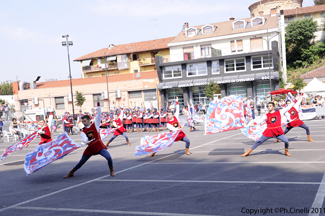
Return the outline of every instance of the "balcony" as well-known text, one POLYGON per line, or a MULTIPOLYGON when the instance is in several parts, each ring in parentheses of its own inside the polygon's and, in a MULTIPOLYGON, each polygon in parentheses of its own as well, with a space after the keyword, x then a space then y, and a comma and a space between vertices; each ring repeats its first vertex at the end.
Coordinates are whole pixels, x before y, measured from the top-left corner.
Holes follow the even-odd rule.
POLYGON ((115 62, 109 62, 108 66, 107 68, 105 64, 103 64, 96 66, 88 66, 82 67, 82 71, 85 73, 93 72, 102 71, 107 69, 108 70, 117 70, 118 68, 117 63, 115 62))
POLYGON ((139 66, 144 66, 155 65, 156 61, 155 63, 155 58, 142 58, 138 60, 139 64, 139 66))

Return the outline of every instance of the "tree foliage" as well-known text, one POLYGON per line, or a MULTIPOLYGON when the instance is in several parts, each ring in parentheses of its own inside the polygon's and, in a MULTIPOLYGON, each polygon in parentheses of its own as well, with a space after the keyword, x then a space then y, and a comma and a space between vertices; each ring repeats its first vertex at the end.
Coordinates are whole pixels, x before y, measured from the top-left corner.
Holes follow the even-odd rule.
POLYGON ((81 108, 84 103, 86 99, 83 95, 82 92, 80 92, 76 91, 76 98, 75 105, 80 107, 81 108))
POLYGON ((205 93, 207 98, 212 100, 214 98, 214 94, 216 94, 219 90, 220 92, 220 87, 221 86, 217 85, 217 83, 211 80, 210 79, 209 85, 208 83, 205 87, 205 93))
POLYGON ((325 0, 314 0, 314 4, 316 5, 320 5, 325 4, 325 0))
POLYGON ((317 49, 319 48, 323 49, 325 47, 322 43, 317 45, 312 42, 312 39, 314 39, 314 34, 317 30, 317 22, 312 20, 314 18, 305 18, 295 21, 291 21, 286 28, 286 39, 285 37, 287 52, 287 57, 288 67, 296 68, 298 67, 305 66, 311 63, 315 60, 316 56, 321 53, 323 56, 323 51, 317 49))
POLYGON ((0 95, 13 95, 13 87, 12 83, 8 82, 2 82, 0 85, 0 95))
POLYGON ((292 71, 291 75, 289 79, 289 80, 294 86, 294 88, 293 88, 295 91, 303 89, 305 86, 304 80, 301 78, 301 74, 302 75, 300 71, 292 71))

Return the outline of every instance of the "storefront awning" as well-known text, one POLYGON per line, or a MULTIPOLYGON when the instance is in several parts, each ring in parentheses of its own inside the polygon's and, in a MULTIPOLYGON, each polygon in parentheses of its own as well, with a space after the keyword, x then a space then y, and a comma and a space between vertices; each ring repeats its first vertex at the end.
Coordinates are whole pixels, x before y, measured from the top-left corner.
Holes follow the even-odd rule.
POLYGON ((177 82, 167 82, 159 83, 157 87, 158 87, 158 90, 167 89, 174 88, 178 88, 178 85, 179 81, 175 81, 177 82))
POLYGON ((108 58, 107 56, 107 61, 115 61, 116 60, 116 56, 109 56, 108 58))
POLYGON ((193 81, 193 86, 201 86, 209 84, 208 83, 208 79, 196 79, 194 80, 193 81))
MULTIPOLYGON (((256 73, 255 75, 255 79, 258 80, 268 80, 270 79, 269 74, 269 72, 259 72, 261 73, 256 73)), ((272 72, 270 73, 271 75, 271 79, 275 79, 278 80, 280 79, 279 72, 275 71, 277 72, 272 72)))
POLYGON ((212 77, 214 78, 209 78, 208 82, 209 81, 210 83, 210 80, 215 82, 222 81, 222 77, 212 77))
POLYGON ((81 64, 82 67, 89 66, 91 62, 91 60, 83 60, 81 64))
POLYGON ((187 80, 183 81, 179 81, 178 86, 180 88, 184 87, 188 87, 193 86, 193 80, 187 80))

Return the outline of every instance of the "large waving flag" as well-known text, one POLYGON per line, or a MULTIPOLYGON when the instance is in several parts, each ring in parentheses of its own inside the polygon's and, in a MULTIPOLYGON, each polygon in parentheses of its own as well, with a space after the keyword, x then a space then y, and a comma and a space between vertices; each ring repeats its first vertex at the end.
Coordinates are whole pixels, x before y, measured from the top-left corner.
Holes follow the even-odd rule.
POLYGON ((146 135, 141 138, 140 142, 140 146, 136 147, 134 155, 137 156, 148 154, 155 152, 161 151, 172 146, 172 145, 180 132, 180 130, 179 130, 168 133, 163 133, 153 136, 148 136, 146 135))
POLYGON ((82 145, 78 144, 75 142, 65 133, 60 135, 56 139, 52 141, 35 147, 34 151, 27 154, 26 157, 24 164, 24 168, 26 172, 28 175, 36 171, 58 159, 61 158, 66 155, 82 146, 82 145))
POLYGON ((17 142, 6 149, 5 150, 1 157, 1 161, 10 154, 29 146, 29 145, 37 136, 37 132, 35 132, 31 134, 18 142, 17 142))
POLYGON ((211 134, 216 133, 243 128, 245 122, 243 108, 243 96, 229 96, 217 101, 216 103, 210 102, 208 110, 206 115, 205 128, 205 134, 211 134))
POLYGON ((116 130, 114 129, 100 129, 100 134, 101 140, 103 140, 113 132, 116 130))
MULTIPOLYGON (((261 125, 255 124, 253 123, 254 126, 253 127, 245 126, 245 127, 241 129, 242 133, 249 138, 254 140, 257 141, 262 135, 262 134, 267 127, 267 125, 265 121, 260 124, 261 125)), ((255 119, 255 121, 256 121, 264 116, 264 114, 255 119)))

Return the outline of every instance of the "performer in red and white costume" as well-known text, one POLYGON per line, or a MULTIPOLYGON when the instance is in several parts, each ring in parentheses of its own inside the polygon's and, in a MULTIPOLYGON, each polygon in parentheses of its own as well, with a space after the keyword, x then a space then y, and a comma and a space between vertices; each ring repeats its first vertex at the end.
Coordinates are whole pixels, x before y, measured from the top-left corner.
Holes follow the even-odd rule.
MULTIPOLYGON (((256 142, 246 153, 242 155, 242 157, 246 157, 247 156, 257 147, 267 140, 271 138, 275 137, 285 143, 285 155, 287 156, 291 156, 291 155, 288 151, 289 146, 289 142, 287 138, 285 136, 281 126, 281 121, 282 115, 283 115, 291 109, 294 105, 294 103, 291 104, 287 107, 278 111, 275 111, 275 105, 272 101, 268 103, 268 108, 269 112, 257 121, 255 122, 258 124, 263 123, 261 122, 266 121, 268 127, 264 130, 263 134, 256 142)), ((253 126, 252 122, 249 126, 253 126)))
POLYGON ((99 154, 104 157, 105 157, 108 162, 108 165, 110 170, 110 174, 111 176, 115 176, 115 174, 113 166, 113 162, 111 157, 100 137, 99 129, 101 121, 101 110, 99 102, 98 103, 97 112, 94 123, 91 123, 91 118, 87 115, 83 116, 82 118, 82 122, 85 126, 81 134, 82 140, 82 142, 88 146, 85 150, 82 157, 80 161, 64 178, 74 177, 74 172, 78 170, 91 156, 99 154))
MULTIPOLYGON (((309 142, 314 142, 311 138, 310 131, 308 127, 304 122, 300 120, 299 115, 299 111, 298 113, 299 106, 303 98, 302 96, 300 99, 301 100, 296 101, 295 105, 286 113, 285 114, 289 122, 286 127, 284 134, 288 133, 292 128, 296 127, 300 127, 306 130, 307 137, 309 142)), ((288 106, 295 101, 286 100, 286 106, 288 106)), ((279 139, 278 138, 275 142, 275 143, 279 141, 279 139)))
POLYGON ((40 141, 39 145, 50 142, 51 140, 52 142, 50 129, 47 124, 45 124, 44 120, 41 120, 39 123, 40 129, 38 131, 39 136, 40 134, 41 142, 40 141))
POLYGON ((138 133, 141 132, 143 132, 143 122, 142 117, 143 119, 143 113, 140 109, 140 107, 138 107, 136 113, 136 117, 137 115, 136 120, 136 129, 138 133))
POLYGON ((130 146, 129 140, 125 132, 126 132, 126 131, 122 123, 121 119, 123 115, 123 110, 122 109, 120 116, 118 116, 116 112, 114 115, 114 119, 113 124, 116 129, 111 139, 107 142, 106 147, 108 147, 111 142, 118 136, 121 135, 125 137, 126 141, 128 146, 130 146))
MULTIPOLYGON (((176 97, 176 110, 175 115, 172 111, 168 111, 167 114, 167 127, 170 131, 174 131, 178 130, 183 127, 179 123, 178 119, 179 113, 179 108, 178 97, 176 97)), ((183 131, 181 130, 174 142, 180 141, 184 141, 186 143, 185 148, 185 153, 186 155, 190 155, 191 154, 189 151, 190 141, 183 131)), ((157 152, 153 152, 149 157, 153 157, 156 153, 157 152)))
POLYGON ((166 125, 166 121, 167 113, 163 108, 161 108, 160 117, 160 121, 162 126, 162 130, 165 130, 166 125))

